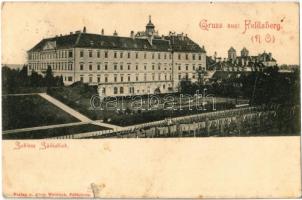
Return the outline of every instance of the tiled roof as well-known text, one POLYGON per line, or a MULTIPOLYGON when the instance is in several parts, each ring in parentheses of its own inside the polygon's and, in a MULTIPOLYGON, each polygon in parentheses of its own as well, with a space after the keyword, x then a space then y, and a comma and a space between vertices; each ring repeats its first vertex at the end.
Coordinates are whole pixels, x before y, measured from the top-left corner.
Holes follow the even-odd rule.
POLYGON ((218 80, 233 79, 234 79, 238 78, 238 74, 245 74, 247 75, 253 72, 243 71, 238 72, 240 71, 215 71, 214 76, 213 74, 212 79, 218 80))
POLYGON ((42 40, 36 45, 31 49, 28 51, 41 51, 47 42, 54 41, 56 41, 56 44, 57 48, 63 49, 64 48, 68 48, 74 45, 75 44, 78 37, 78 35, 76 34, 70 34, 72 35, 67 35, 51 38, 44 39, 42 40))
POLYGON ((201 52, 206 53, 205 49, 200 47, 197 43, 193 42, 189 37, 185 36, 178 36, 172 35, 170 36, 165 36, 164 38, 170 41, 173 51, 180 52, 201 52))
POLYGON ((205 50, 188 38, 181 40, 177 38, 165 37, 152 40, 152 44, 145 38, 137 38, 114 36, 108 36, 95 34, 85 33, 76 33, 73 34, 45 39, 41 41, 31 49, 28 51, 41 51, 47 42, 56 42, 56 49, 72 48, 74 47, 91 48, 110 49, 129 50, 166 51, 171 51, 173 48, 173 51, 196 52, 205 52, 205 50))

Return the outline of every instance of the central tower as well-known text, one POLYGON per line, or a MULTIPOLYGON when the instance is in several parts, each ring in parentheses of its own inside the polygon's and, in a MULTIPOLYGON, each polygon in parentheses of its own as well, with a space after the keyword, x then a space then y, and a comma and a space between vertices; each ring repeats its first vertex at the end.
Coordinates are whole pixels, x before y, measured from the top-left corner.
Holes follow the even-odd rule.
POLYGON ((149 15, 149 21, 147 25, 146 26, 146 34, 149 36, 153 35, 155 31, 155 27, 153 23, 151 21, 151 15, 149 15))

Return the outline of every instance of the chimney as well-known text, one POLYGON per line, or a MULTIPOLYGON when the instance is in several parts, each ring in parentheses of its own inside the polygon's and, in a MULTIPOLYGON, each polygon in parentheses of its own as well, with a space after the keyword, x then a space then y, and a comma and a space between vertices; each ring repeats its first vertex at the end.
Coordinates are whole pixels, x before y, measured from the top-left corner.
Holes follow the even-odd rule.
POLYGON ((102 27, 101 34, 102 35, 104 35, 104 29, 102 27))
POLYGON ((83 29, 83 33, 86 33, 86 26, 84 26, 83 29))
POLYGON ((272 58, 272 53, 267 54, 269 55, 269 59, 271 62, 272 58))
POLYGON ((116 29, 113 34, 113 36, 118 36, 118 32, 117 34, 116 29))
POLYGON ((135 31, 131 31, 130 33, 130 37, 133 39, 135 39, 134 32, 135 31))

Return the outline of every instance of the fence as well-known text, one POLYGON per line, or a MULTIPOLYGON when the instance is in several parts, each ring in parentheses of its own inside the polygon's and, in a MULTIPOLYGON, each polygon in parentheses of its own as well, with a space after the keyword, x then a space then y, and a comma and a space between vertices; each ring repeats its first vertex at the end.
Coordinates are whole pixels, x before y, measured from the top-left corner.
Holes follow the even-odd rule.
POLYGON ((237 108, 229 110, 225 110, 179 117, 141 124, 122 128, 121 130, 117 131, 110 130, 98 131, 55 137, 57 139, 69 139, 92 138, 104 138, 113 137, 122 138, 145 137, 196 137, 238 135, 250 135, 256 132, 259 133, 264 133, 269 130, 273 131, 274 129, 278 128, 278 123, 280 122, 278 113, 275 108, 271 108, 263 106, 256 107, 237 108))

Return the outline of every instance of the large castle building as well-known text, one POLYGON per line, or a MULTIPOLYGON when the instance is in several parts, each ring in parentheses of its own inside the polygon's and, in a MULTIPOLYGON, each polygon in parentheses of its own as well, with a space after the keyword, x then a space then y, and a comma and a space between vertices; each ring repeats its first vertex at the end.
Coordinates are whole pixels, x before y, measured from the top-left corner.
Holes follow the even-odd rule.
POLYGON ((116 31, 111 35, 104 35, 104 30, 102 29, 101 34, 86 33, 86 26, 82 31, 54 37, 41 40, 38 44, 28 51, 28 62, 29 74, 33 70, 43 74, 50 65, 55 76, 62 76, 65 84, 68 85, 80 81, 94 85, 98 85, 99 91, 102 95, 107 96, 140 95, 146 94, 174 92, 178 90, 180 80, 184 79, 197 80, 197 71, 202 70, 206 70, 206 53, 205 49, 194 42, 185 34, 178 34, 170 32, 167 36, 159 35, 149 16, 149 22, 147 23, 145 31, 135 33, 131 30, 130 37, 120 37, 116 31))
POLYGON ((227 53, 228 53, 228 57, 223 59, 221 57, 217 57, 217 56, 216 52, 213 57, 208 57, 207 62, 208 62, 207 66, 209 70, 235 71, 261 71, 266 68, 269 67, 273 67, 277 66, 277 64, 276 60, 272 57, 272 53, 270 53, 264 52, 257 55, 249 55, 249 51, 244 47, 243 48, 240 52, 240 54, 238 57, 236 50, 232 47, 230 47, 227 53))

